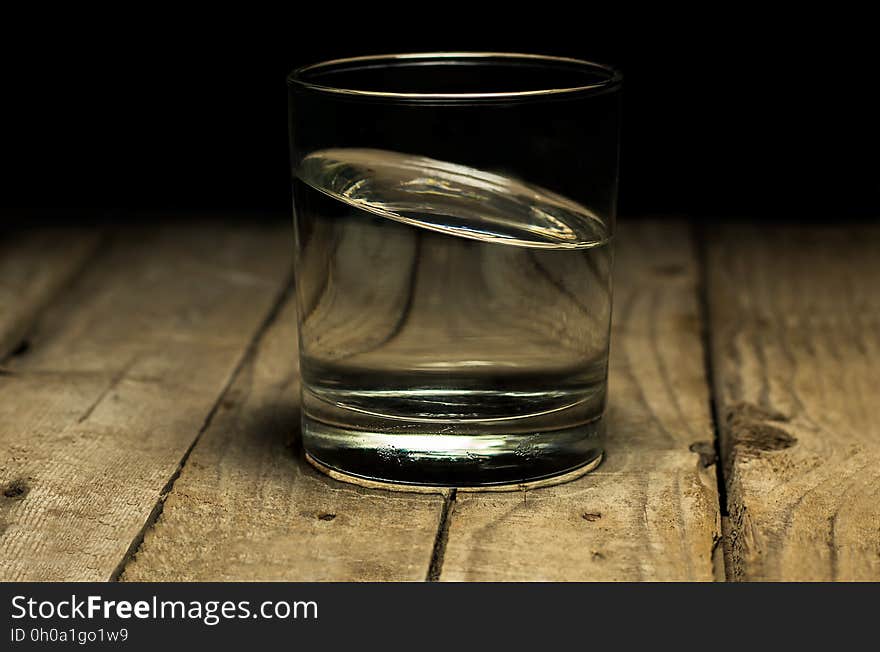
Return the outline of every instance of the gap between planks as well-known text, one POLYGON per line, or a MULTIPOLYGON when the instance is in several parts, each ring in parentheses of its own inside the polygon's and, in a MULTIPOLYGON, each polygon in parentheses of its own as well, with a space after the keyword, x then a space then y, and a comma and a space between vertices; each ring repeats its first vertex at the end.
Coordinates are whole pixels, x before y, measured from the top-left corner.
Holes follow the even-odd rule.
POLYGON ((708 247, 708 237, 705 225, 696 226, 691 222, 691 231, 699 272, 699 279, 697 287, 702 328, 701 333, 703 347, 705 376, 709 391, 709 407, 713 429, 713 440, 712 445, 719 503, 720 523, 719 538, 714 542, 713 555, 716 581, 731 581, 729 551, 729 525, 726 482, 722 452, 720 413, 715 366, 713 355, 713 336, 711 303, 709 294, 708 247))
POLYGON ((428 572, 426 577, 426 581, 431 582, 435 582, 439 581, 442 571, 443 560, 448 538, 449 524, 449 520, 454 509, 458 489, 452 488, 444 498, 443 508, 438 526, 428 572))

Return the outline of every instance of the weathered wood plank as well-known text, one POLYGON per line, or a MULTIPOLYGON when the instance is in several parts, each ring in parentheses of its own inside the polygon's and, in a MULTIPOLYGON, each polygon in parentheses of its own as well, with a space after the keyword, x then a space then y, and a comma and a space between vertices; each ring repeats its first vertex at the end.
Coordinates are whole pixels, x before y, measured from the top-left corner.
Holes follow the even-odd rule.
POLYGON ((0 580, 105 580, 113 577, 147 522, 167 486, 289 278, 290 236, 286 227, 249 225, 205 227, 166 226, 122 231, 64 294, 44 312, 30 335, 30 350, 9 360, 0 386, 0 580))
POLYGON ((713 432, 705 371, 697 290, 698 268, 687 227, 679 222, 657 220, 620 224, 615 265, 615 300, 609 393, 607 458, 599 469, 571 483, 519 493, 470 493, 459 491, 451 511, 441 580, 711 580, 718 574, 716 548, 720 521, 715 469, 711 463, 713 432))
POLYGON ((199 441, 164 505, 164 510, 121 579, 126 581, 207 580, 372 581, 425 579, 444 498, 439 494, 412 494, 366 489, 334 481, 320 474, 303 461, 299 445, 299 375, 296 362, 296 317, 292 299, 266 334, 224 398, 218 414, 199 441))
POLYGON ((0 362, 20 344, 29 328, 55 295, 64 288, 83 267, 94 253, 102 235, 97 229, 47 228, 43 229, 21 229, 4 233, 0 242, 0 362))
POLYGON ((713 366, 718 395, 731 532, 728 550, 730 576, 740 580, 880 580, 880 405, 880 291, 880 228, 730 226, 712 232, 708 243, 708 293, 711 314, 713 366))

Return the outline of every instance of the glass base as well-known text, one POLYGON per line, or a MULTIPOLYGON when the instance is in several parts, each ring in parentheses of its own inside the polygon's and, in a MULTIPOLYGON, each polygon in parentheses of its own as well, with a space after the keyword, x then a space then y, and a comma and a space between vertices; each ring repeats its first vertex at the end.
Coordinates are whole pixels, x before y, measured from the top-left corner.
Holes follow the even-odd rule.
POLYGON ((410 424, 416 430, 387 432, 356 430, 320 422, 303 415, 303 444, 310 462, 320 470, 337 479, 372 486, 389 483, 410 490, 416 487, 459 487, 502 488, 508 484, 513 490, 532 483, 551 484, 569 480, 568 474, 580 475, 598 467, 603 455, 604 423, 602 418, 570 427, 539 432, 506 432, 495 423, 489 432, 444 434, 442 424, 436 424, 429 430, 424 423, 410 424))

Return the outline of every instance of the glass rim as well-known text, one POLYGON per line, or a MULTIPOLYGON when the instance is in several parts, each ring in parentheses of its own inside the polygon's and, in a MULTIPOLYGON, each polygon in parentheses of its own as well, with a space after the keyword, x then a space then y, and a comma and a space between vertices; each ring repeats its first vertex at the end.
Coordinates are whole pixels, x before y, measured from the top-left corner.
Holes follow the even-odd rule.
POLYGON ((503 52, 451 51, 370 55, 332 59, 295 68, 287 77, 288 84, 316 92, 363 98, 416 101, 421 100, 461 101, 531 98, 577 94, 594 94, 613 90, 620 86, 623 76, 619 69, 610 65, 575 58, 551 55, 503 52), (370 63, 391 67, 396 63, 417 61, 438 62, 447 66, 461 60, 472 61, 509 60, 512 66, 515 61, 540 62, 559 67, 568 66, 605 74, 606 78, 594 83, 531 90, 491 92, 402 92, 367 90, 334 86, 307 80, 306 76, 313 72, 356 64, 352 70, 370 63))

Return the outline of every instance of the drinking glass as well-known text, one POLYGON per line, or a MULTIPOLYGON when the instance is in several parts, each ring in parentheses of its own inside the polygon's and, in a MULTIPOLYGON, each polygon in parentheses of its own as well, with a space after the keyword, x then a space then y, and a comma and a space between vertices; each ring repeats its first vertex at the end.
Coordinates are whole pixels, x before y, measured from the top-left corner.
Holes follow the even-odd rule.
POLYGON ((609 66, 561 57, 499 53, 424 53, 348 58, 302 67, 288 77, 291 157, 294 206, 296 292, 302 384, 302 440, 307 457, 319 467, 346 478, 414 485, 487 486, 536 481, 597 465, 602 455, 611 305, 612 242, 617 188, 621 74, 609 66))

